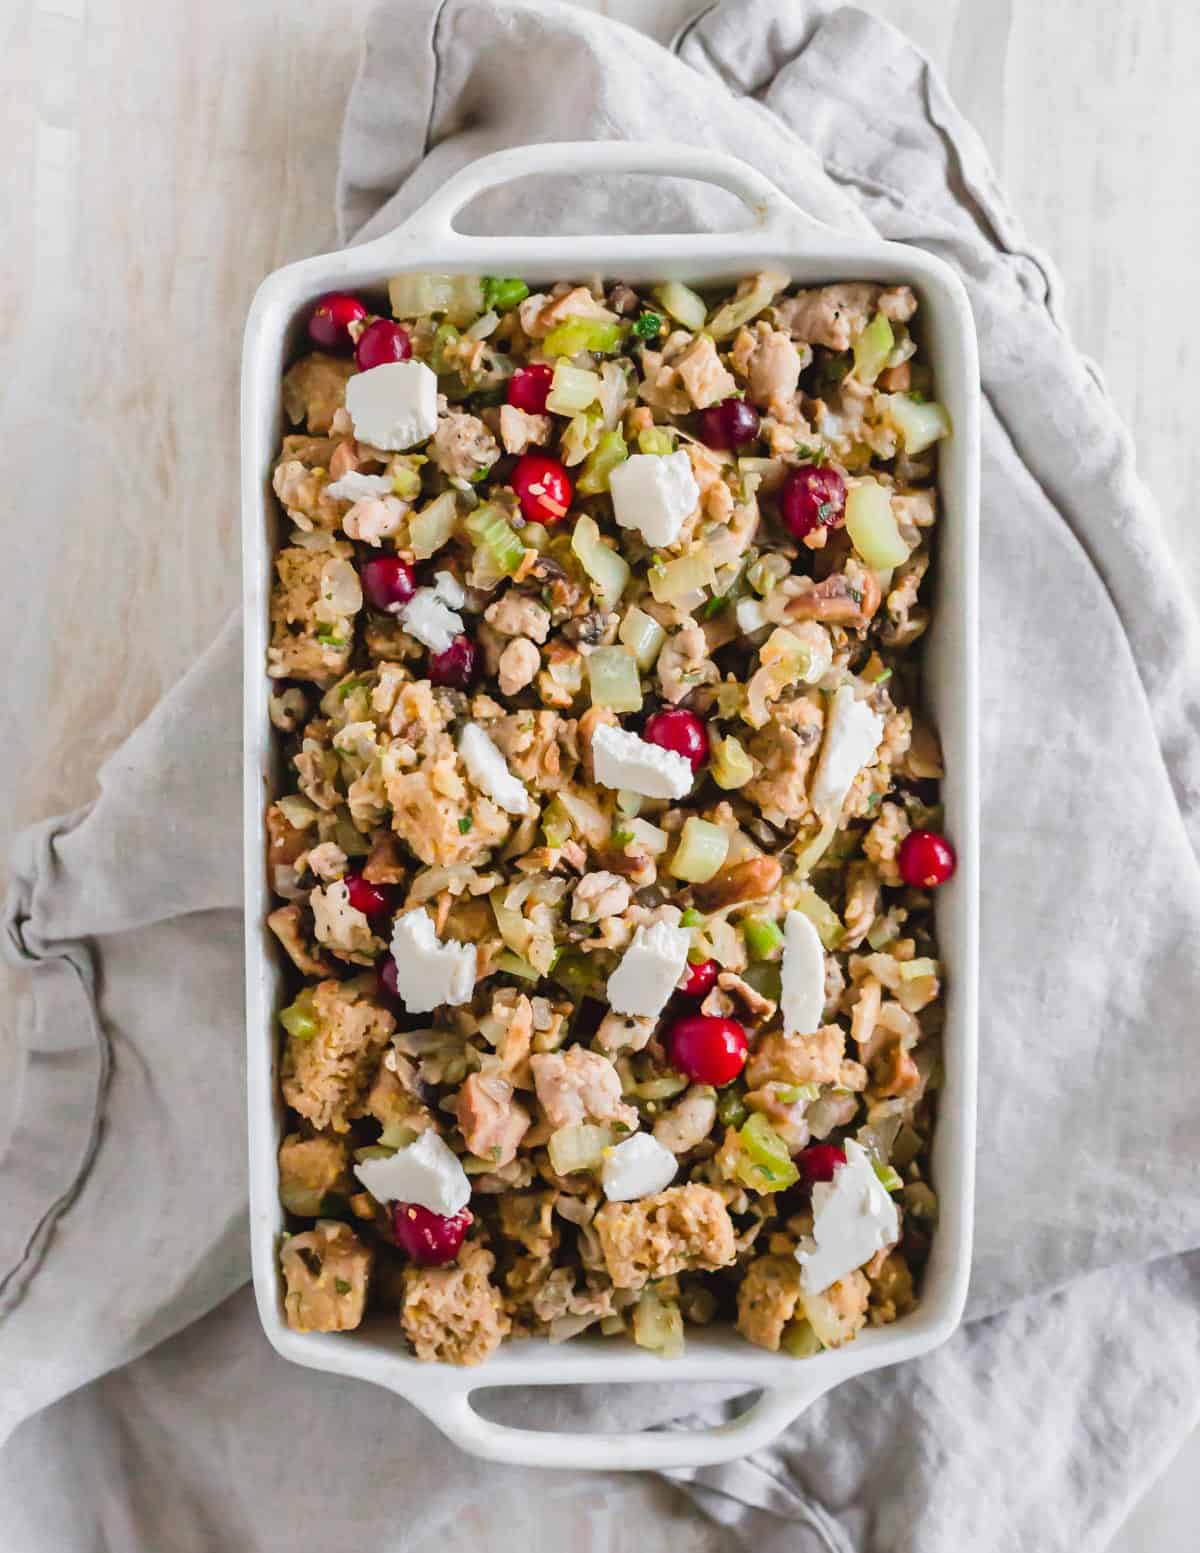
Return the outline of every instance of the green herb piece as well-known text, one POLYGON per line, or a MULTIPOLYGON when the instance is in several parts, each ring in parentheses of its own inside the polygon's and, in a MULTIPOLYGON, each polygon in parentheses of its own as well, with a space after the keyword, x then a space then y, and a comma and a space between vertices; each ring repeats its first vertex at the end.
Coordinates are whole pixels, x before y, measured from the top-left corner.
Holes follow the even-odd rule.
POLYGON ((612 838, 612 844, 619 848, 623 848, 633 841, 634 837, 632 832, 624 830, 613 831, 612 838))
POLYGON ((325 645, 338 647, 345 646, 345 639, 337 633, 336 628, 331 625, 322 625, 317 630, 316 634, 318 641, 325 645))
POLYGON ((893 676, 894 668, 888 667, 875 677, 874 682, 877 685, 881 685, 887 682, 893 676))
POLYGON ((461 834, 466 835, 471 831, 473 824, 473 815, 469 812, 458 820, 458 829, 461 834))
POLYGON ((490 466, 485 466, 480 468, 468 477, 469 483, 473 485, 478 485, 485 481, 490 471, 490 466))
POLYGON ((873 1169, 879 1181, 889 1193, 901 1190, 903 1186, 902 1178, 892 1165, 873 1161, 873 1169))
POLYGON ((661 315, 651 312, 644 312, 633 322, 632 331, 635 337, 645 342, 655 340, 661 333, 665 322, 661 315))
POLYGON ((334 1284, 336 1293, 344 1296, 351 1292, 351 1284, 347 1281, 341 1278, 335 1278, 334 1284))
POLYGON ((514 277, 485 277, 482 281, 484 309, 505 312, 511 310, 530 295, 529 287, 522 279, 514 277))
POLYGON ((699 911, 691 907, 689 907, 684 910, 680 919, 680 926, 687 927, 699 926, 704 922, 705 918, 699 911))
POLYGON ((364 677, 354 676, 344 681, 337 686, 337 693, 340 700, 344 701, 357 689, 366 687, 369 683, 364 677))

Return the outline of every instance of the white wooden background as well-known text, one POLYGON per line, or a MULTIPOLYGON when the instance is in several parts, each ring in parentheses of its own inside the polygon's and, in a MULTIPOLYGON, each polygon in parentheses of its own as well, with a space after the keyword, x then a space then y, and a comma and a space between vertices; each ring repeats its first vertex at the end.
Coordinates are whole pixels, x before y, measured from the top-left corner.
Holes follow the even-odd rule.
MULTIPOLYGON (((0 708, 0 855, 19 824, 87 799, 96 768, 208 641, 237 598, 236 422, 237 352, 244 311, 258 279, 277 264, 333 245, 332 191, 338 124, 371 0, 4 0, 0 16, 0 378, 6 458, 0 609, 8 651, 0 708)), ((1099 363, 1136 436, 1142 470, 1157 496, 1180 564, 1200 584, 1200 530, 1191 522, 1200 451, 1189 424, 1200 352, 1194 316, 1195 256, 1200 250, 1194 92, 1200 73, 1200 9, 1193 0, 876 0, 874 6, 928 50, 980 131, 1026 225, 1064 272, 1074 336, 1099 363)), ((629 1480, 572 1484, 539 1508, 538 1545, 650 1553, 717 1549, 720 1540, 663 1487, 629 1480)), ((1123 1553, 1167 1553, 1200 1518, 1200 1442, 1193 1442, 1114 1545, 1123 1553)), ((579 0, 666 40, 701 0, 579 0)), ((444 1552, 497 1547, 496 1528, 520 1523, 525 1506, 466 1506, 459 1526, 435 1539, 444 1552)), ((0 1015, 0 1124, 6 1104, 14 983, 0 1015)))

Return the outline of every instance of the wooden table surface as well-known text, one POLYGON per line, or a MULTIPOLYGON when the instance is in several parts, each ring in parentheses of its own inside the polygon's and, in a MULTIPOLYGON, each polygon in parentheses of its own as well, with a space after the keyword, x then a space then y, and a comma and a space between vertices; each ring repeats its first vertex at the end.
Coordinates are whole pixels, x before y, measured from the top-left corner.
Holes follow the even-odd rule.
MULTIPOLYGON (((0 856, 19 825, 88 799, 97 767, 205 646, 238 597, 237 356, 244 311, 260 276, 281 263, 333 245, 332 191, 339 120, 371 0, 204 0, 12 0, 0 10, 0 124, 7 153, 0 175, 0 361, 7 454, 5 552, 0 601, 11 656, 0 705, 0 746, 9 751, 0 780, 0 856)), ((1200 589, 1200 529, 1191 520, 1200 449, 1188 423, 1200 343, 1192 312, 1200 222, 1193 92, 1200 73, 1200 8, 1191 0, 1135 5, 1103 0, 880 0, 872 8, 905 29, 932 57, 983 136, 1015 208, 1063 273, 1074 338, 1098 363, 1136 438, 1140 466, 1157 498, 1180 565, 1200 589)), ((540 1545, 682 1553, 721 1544, 668 1490, 648 1481, 569 1482, 544 1508, 540 1545)), ((1114 1545, 1123 1553, 1158 1553, 1200 1518, 1200 1443, 1194 1442, 1114 1545)), ((666 40, 700 0, 581 0, 666 40)), ((497 1546, 487 1528, 513 1522, 494 1505, 465 1507, 461 1524, 435 1539, 444 1553, 497 1546)), ((17 985, 10 981, 0 1020, 0 1122, 3 1114, 17 985)))

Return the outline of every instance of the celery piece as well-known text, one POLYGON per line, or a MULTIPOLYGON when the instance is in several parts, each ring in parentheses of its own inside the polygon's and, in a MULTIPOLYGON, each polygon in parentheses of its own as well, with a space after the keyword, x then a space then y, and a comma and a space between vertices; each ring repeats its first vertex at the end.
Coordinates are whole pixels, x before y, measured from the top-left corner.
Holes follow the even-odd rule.
POLYGON ((692 289, 678 282, 670 281, 655 287, 652 293, 668 314, 689 330, 697 331, 703 328, 707 314, 707 307, 702 298, 692 289))
POLYGON ((290 1036, 300 1040, 312 1039, 317 1034, 318 1026, 313 1005, 313 996, 312 989, 305 989, 290 1006, 281 1011, 279 1017, 282 1024, 290 1036))
POLYGON ((619 600, 629 578, 631 567, 617 551, 602 542, 598 526, 593 518, 585 514, 577 520, 571 539, 571 549, 592 582, 597 601, 604 610, 611 610, 619 600))
POLYGON ((551 978, 573 996, 577 998, 593 995, 601 990, 603 984, 590 957, 581 951, 566 951, 559 958, 550 971, 551 978))
POLYGON ((789 1322, 781 1335, 780 1348, 793 1358, 802 1359, 811 1357, 822 1351, 822 1344, 808 1319, 802 1318, 789 1322))
POLYGON ((774 1088, 775 1097, 782 1104, 786 1106, 793 1106, 802 1102, 811 1103, 819 1098, 820 1091, 819 1086, 813 1083, 795 1085, 777 1084, 774 1088))
POLYGON ((776 961, 768 962, 751 963, 742 974, 744 980, 762 996, 778 1003, 781 997, 781 976, 780 963, 776 961))
POLYGON ((895 338, 890 322, 884 314, 878 312, 863 330, 853 345, 854 365, 854 375, 863 384, 872 386, 883 369, 895 343, 895 338))
POLYGON ((598 1168, 603 1162, 605 1151, 617 1141, 611 1128, 587 1123, 575 1123, 561 1126, 551 1134, 547 1142, 551 1166, 558 1175, 565 1175, 598 1168))
POLYGON ((610 476, 613 470, 628 458, 628 450, 621 429, 615 428, 600 435, 599 441, 586 458, 576 484, 576 490, 583 495, 597 495, 608 491, 610 476))
POLYGON ((467 517, 465 527, 472 540, 484 547, 500 575, 513 575, 520 565, 524 554, 524 548, 509 525, 506 510, 494 503, 483 503, 467 517))
POLYGON ((664 320, 660 315, 652 312, 643 312, 634 322, 632 326, 632 333, 636 338, 645 342, 656 340, 663 330, 664 320))
POLYGON ((783 944, 783 934, 777 923, 769 919, 747 918, 741 924, 748 954, 752 960, 763 961, 773 958, 783 944))
POLYGON ((511 310, 530 295, 529 287, 522 279, 514 277, 485 277, 482 282, 482 301, 485 309, 503 312, 511 310))
POLYGON ((450 322, 443 322, 436 330, 430 352, 429 365, 440 377, 456 370, 453 363, 448 358, 446 350, 460 339, 460 331, 450 322))
POLYGON ((402 500, 412 503, 420 496, 421 482, 420 466, 426 462, 425 458, 419 455, 412 455, 406 458, 399 458, 394 461, 391 471, 393 494, 402 500))
POLYGON ((675 451, 675 435, 668 427, 654 426, 638 432, 638 448, 642 454, 665 456, 675 451))
POLYGON ((903 1188, 903 1181, 897 1170, 892 1165, 873 1160, 873 1169, 879 1181, 889 1193, 898 1191, 903 1188))
POLYGON ((948 414, 942 405, 934 401, 924 402, 912 394, 904 395, 879 395, 879 404, 885 417, 899 433, 906 453, 911 456, 917 456, 937 441, 951 434, 952 428, 948 414))
POLYGON ((548 334, 542 344, 543 354, 552 357, 572 357, 584 351, 600 354, 611 354, 617 350, 622 340, 622 327, 619 322, 573 316, 569 316, 548 334))
POLYGON ((651 616, 636 605, 627 611, 620 624, 618 631, 619 640, 634 654, 640 670, 645 673, 651 670, 666 639, 666 634, 662 626, 651 616))
POLYGON ((743 786, 751 780, 754 772, 753 761, 734 736, 717 737, 713 742, 710 770, 714 780, 723 790, 734 790, 743 786))
POLYGON ((409 520, 410 537, 414 555, 419 560, 427 559, 433 555, 449 541, 457 518, 457 503, 454 491, 446 491, 409 520))
POLYGON ((912 960, 899 963, 899 976, 902 981, 918 980, 927 978, 936 979, 940 973, 940 965, 937 960, 929 958, 916 958, 912 960))
POLYGON ((483 288, 479 277, 471 275, 452 275, 414 272, 393 276, 388 283, 389 299, 392 315, 398 319, 418 318, 431 313, 442 313, 452 324, 466 324, 484 310, 483 288))
POLYGON ((789 277, 781 272, 768 271, 757 274, 750 281, 742 283, 734 297, 720 307, 709 322, 708 331, 716 341, 729 338, 771 303, 774 298, 789 282, 789 277))
POLYGON ((631 712, 641 710, 643 697, 636 659, 625 647, 597 647, 589 655, 586 661, 592 704, 618 712, 631 712))
POLYGON ((845 527, 857 551, 868 566, 881 571, 893 569, 907 559, 910 553, 908 545, 901 536, 892 508, 890 489, 870 477, 853 482, 847 494, 845 508, 845 527))
POLYGON ((712 879, 724 864, 729 846, 729 831, 692 815, 686 821, 681 834, 679 844, 669 866, 669 871, 674 877, 693 883, 702 883, 712 879))
POLYGON ((682 1315, 676 1303, 663 1301, 650 1286, 643 1290, 634 1309, 632 1324, 634 1341, 637 1345, 660 1354, 665 1358, 679 1357, 684 1351, 684 1336, 682 1315))
POLYGON ((555 365, 550 393, 547 398, 547 409, 554 413, 573 416, 586 409, 597 400, 602 386, 602 379, 598 373, 575 367, 569 360, 562 358, 555 365))
POLYGON ((554 797, 542 813, 542 826, 547 845, 553 848, 561 848, 571 836, 573 827, 570 818, 565 809, 558 799, 554 797))
POLYGON ((382 1147, 395 1150, 403 1148, 416 1141, 418 1133, 412 1128, 403 1123, 391 1122, 382 1129, 378 1142, 382 1147))
POLYGON ((740 1148, 737 1170, 738 1178, 750 1188, 767 1193, 777 1192, 793 1185, 799 1178, 799 1173, 791 1158, 787 1145, 761 1113, 753 1113, 737 1134, 740 1148))
POLYGON ((496 971, 509 974, 530 982, 538 982, 541 978, 540 974, 526 959, 506 949, 500 953, 494 963, 496 971))
POLYGON ((736 1129, 741 1127, 747 1118, 748 1113, 744 1097, 744 1090, 735 1081, 723 1089, 718 1097, 717 1116, 722 1125, 736 1129))
POLYGON ((828 903, 810 887, 804 887, 797 893, 793 902, 794 907, 810 920, 817 931, 823 946, 828 951, 832 951, 839 945, 844 933, 843 925, 838 915, 828 903))
POLYGON ((659 603, 670 604, 693 592, 712 587, 716 581, 711 560, 703 551, 696 551, 687 555, 651 568, 647 575, 653 597, 659 603))

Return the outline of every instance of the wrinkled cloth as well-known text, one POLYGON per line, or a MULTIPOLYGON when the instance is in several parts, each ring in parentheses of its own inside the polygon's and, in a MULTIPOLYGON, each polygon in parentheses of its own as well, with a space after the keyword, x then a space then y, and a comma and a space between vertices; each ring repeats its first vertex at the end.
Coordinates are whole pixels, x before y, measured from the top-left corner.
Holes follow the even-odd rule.
MULTIPOLYGON (((676 1477, 737 1546, 819 1553, 1100 1548, 1198 1417, 1200 1392, 1200 1057, 1194 1040, 1200 989, 1200 632, 1105 387, 1065 334, 1059 282, 1007 206, 979 143, 924 57, 891 28, 859 11, 766 0, 716 4, 683 30, 672 51, 592 14, 530 0, 383 0, 346 113, 338 189, 339 221, 347 239, 384 233, 473 157, 524 140, 668 137, 740 153, 821 220, 927 248, 954 266, 966 284, 978 324, 984 397, 982 544, 983 888, 978 1213, 968 1324, 935 1355, 837 1388, 753 1459, 676 1477)), ((31 972, 16 1122, 0 1164, 0 1485, 11 1546, 23 1553, 290 1549, 303 1534, 377 1549, 403 1546, 409 1508, 429 1536, 470 1493, 547 1492, 547 1477, 460 1458, 412 1408, 380 1390, 285 1365, 259 1333, 248 1278, 241 996, 239 631, 234 623, 102 772, 94 805, 30 829, 17 843, 5 951, 31 972)), ((732 201, 690 183, 555 178, 509 186, 476 202, 459 224, 475 231, 688 230, 737 220, 732 201)), ((728 1402, 711 1388, 657 1387, 507 1395, 489 1407, 508 1421, 611 1429, 713 1419, 728 1402)))

